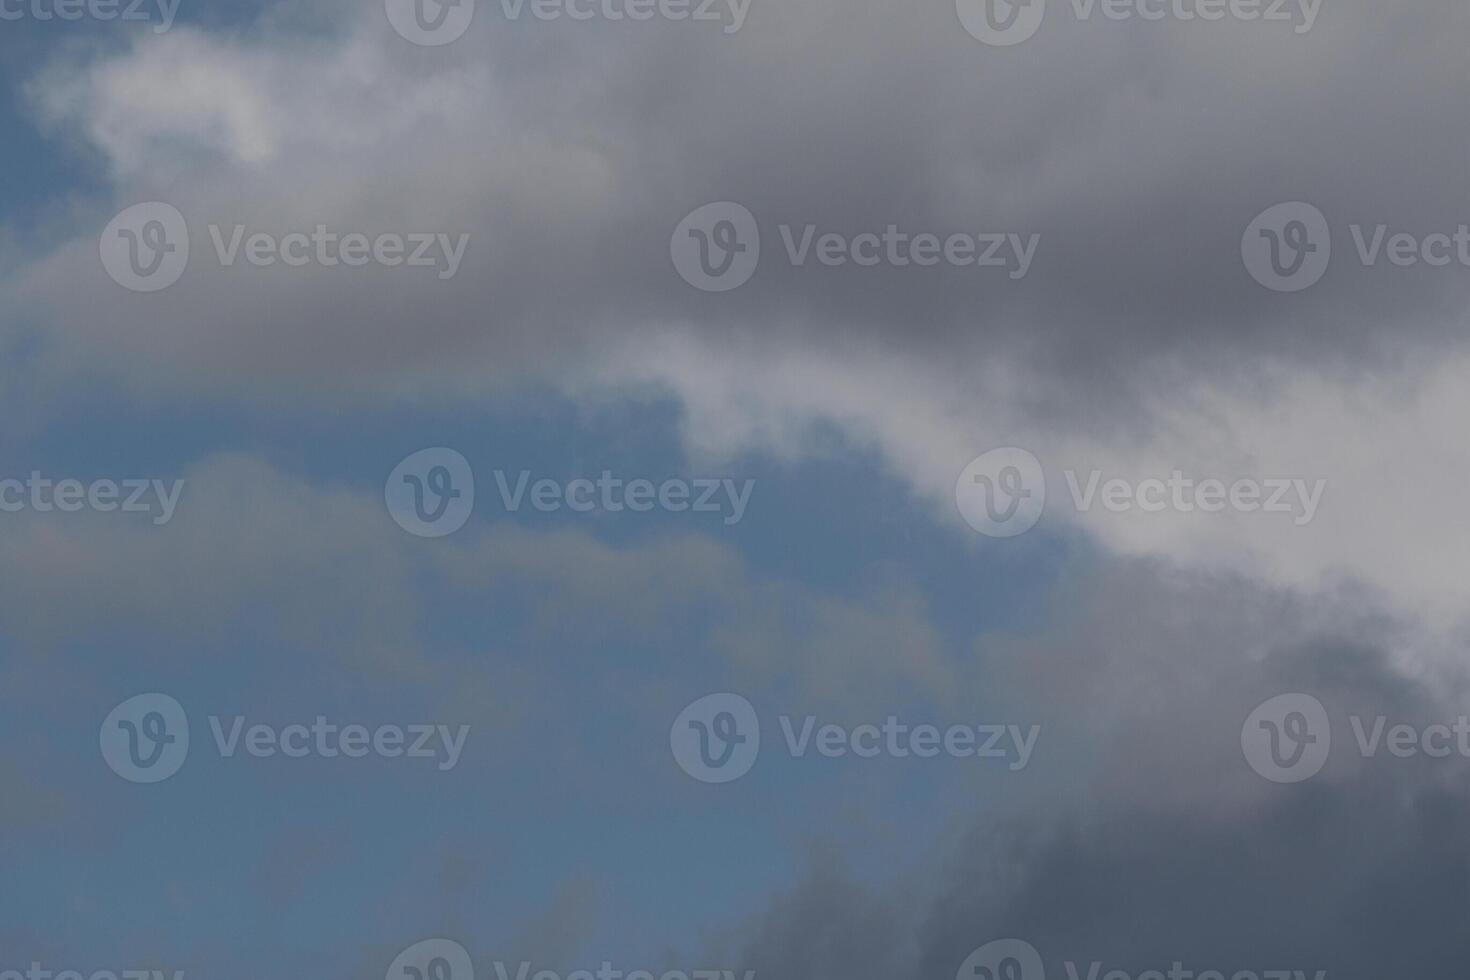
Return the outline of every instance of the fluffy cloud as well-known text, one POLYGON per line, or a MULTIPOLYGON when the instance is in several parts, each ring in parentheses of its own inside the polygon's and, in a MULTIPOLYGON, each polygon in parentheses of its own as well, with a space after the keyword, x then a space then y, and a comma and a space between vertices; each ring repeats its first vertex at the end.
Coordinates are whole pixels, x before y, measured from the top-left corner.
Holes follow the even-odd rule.
POLYGON ((1351 1, 1331 6, 1307 36, 1266 24, 1119 24, 1057 16, 1023 50, 991 50, 967 37, 948 8, 837 10, 823 3, 757 9, 737 36, 669 22, 569 30, 567 22, 512 21, 487 6, 468 37, 445 49, 418 49, 392 34, 377 8, 325 7, 304 24, 277 11, 233 36, 190 30, 60 57, 31 86, 32 105, 50 128, 82 138, 108 161, 116 195, 72 241, 12 271, 27 342, 29 384, 64 400, 70 379, 89 377, 143 391, 304 404, 363 396, 464 398, 550 378, 581 396, 649 383, 686 400, 692 445, 809 452, 801 433, 834 422, 945 511, 954 474, 992 445, 1025 445, 1053 467, 1055 501, 1067 466, 1131 476, 1290 477, 1327 481, 1319 515, 1305 528, 1253 516, 1051 514, 1125 555, 1163 555, 1190 567, 1220 567, 1298 589, 1362 582, 1418 615, 1453 620, 1467 598, 1452 556, 1465 548, 1455 497, 1470 470, 1452 435, 1465 356, 1458 326, 1466 278, 1453 269, 1356 268, 1346 224, 1451 231, 1465 208, 1458 138, 1438 123, 1467 66, 1427 39, 1465 28, 1464 10, 1394 10, 1351 1), (1021 282, 977 280, 975 270, 789 266, 777 225, 838 230, 1010 231, 1042 234, 1034 272, 1021 282), (218 267, 205 226, 272 231, 434 231, 471 235, 462 271, 448 282, 416 269, 218 267), (176 203, 191 221, 194 257, 184 281, 159 295, 120 295, 96 263, 96 233, 113 205, 157 197, 176 203), (1265 205, 1307 198, 1329 214, 1339 245, 1329 279, 1302 295, 1271 294, 1251 281, 1239 261, 1240 232, 1265 205), (690 207, 725 197, 745 203, 763 223, 766 258, 753 281, 732 294, 698 294, 669 269, 668 234, 690 207))

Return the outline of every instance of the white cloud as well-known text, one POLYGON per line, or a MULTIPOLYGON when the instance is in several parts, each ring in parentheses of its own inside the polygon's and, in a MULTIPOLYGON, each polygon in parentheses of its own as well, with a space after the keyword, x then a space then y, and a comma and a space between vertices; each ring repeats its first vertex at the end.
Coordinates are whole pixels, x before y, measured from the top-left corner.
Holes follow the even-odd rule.
POLYGON ((1465 501, 1470 482, 1470 449, 1460 433, 1470 412, 1470 355, 1454 354, 1379 375, 1269 371, 1187 389, 1169 379, 1129 424, 1092 426, 1030 410, 1046 386, 1017 365, 978 354, 939 359, 906 356, 878 347, 848 349, 711 347, 664 337, 652 350, 640 349, 609 371, 630 381, 667 385, 687 407, 686 433, 692 452, 724 454, 751 448, 794 454, 817 442, 821 424, 839 426, 857 446, 876 449, 892 474, 907 482, 958 534, 971 535, 954 506, 954 480, 970 459, 998 446, 1024 446, 1043 460, 1048 479, 1045 525, 1056 531, 1082 530, 1117 555, 1163 558, 1183 568, 1247 575, 1275 587, 1313 593, 1359 584, 1376 591, 1399 612, 1422 616, 1439 629, 1458 624, 1470 606, 1463 556, 1470 552, 1470 527, 1465 501), (1168 479, 1175 469, 1196 479, 1293 478, 1326 482, 1320 505, 1311 522, 1297 527, 1293 515, 1250 513, 1110 513, 1099 505, 1079 513, 1062 473, 1070 467, 1083 483, 1093 467, 1108 477, 1168 479), (963 369, 966 364, 986 365, 982 377, 963 369))

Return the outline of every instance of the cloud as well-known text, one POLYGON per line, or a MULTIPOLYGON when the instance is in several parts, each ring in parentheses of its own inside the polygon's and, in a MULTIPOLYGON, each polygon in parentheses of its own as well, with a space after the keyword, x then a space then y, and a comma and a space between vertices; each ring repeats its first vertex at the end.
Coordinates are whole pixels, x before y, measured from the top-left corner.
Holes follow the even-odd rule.
POLYGON ((1422 42, 1413 61, 1394 57, 1405 45, 1455 33, 1468 15, 1452 8, 1393 10, 1358 0, 1334 4, 1306 36, 1272 24, 1123 24, 1058 15, 1024 52, 997 52, 971 40, 948 7, 851 9, 824 1, 757 9, 739 35, 658 21, 620 28, 528 20, 502 24, 492 6, 465 39, 443 50, 417 49, 392 33, 378 8, 332 7, 310 31, 268 15, 232 34, 187 30, 58 60, 30 90, 46 126, 81 137, 109 162, 116 196, 74 242, 19 273, 27 310, 86 344, 65 357, 126 355, 110 368, 187 386, 191 370, 236 387, 311 371, 327 389, 395 389, 436 365, 502 381, 513 367, 555 373, 589 344, 599 350, 647 343, 649 329, 803 339, 836 349, 856 339, 941 363, 998 353, 1034 366, 1050 397, 1074 417, 1148 396, 1162 364, 1186 368, 1176 385, 1203 371, 1258 371, 1264 358, 1339 367, 1378 362, 1404 348, 1458 346, 1465 277, 1445 269, 1353 268, 1345 225, 1353 221, 1427 233, 1465 209, 1457 136, 1438 124, 1467 69, 1452 51, 1422 42), (367 231, 406 225, 472 236, 464 277, 448 284, 397 270, 211 268, 204 226, 245 222, 279 233, 320 223, 367 231), (1035 270, 1021 282, 988 279, 976 269, 790 266, 776 230, 783 224, 853 234, 899 225, 906 231, 1041 234, 1035 270), (197 258, 185 283, 159 297, 121 302, 95 265, 95 235, 113 206, 154 196, 169 198, 194 222, 197 258), (1239 260, 1241 232, 1269 204, 1310 199, 1335 219, 1341 260, 1325 283, 1301 297, 1274 295, 1251 282, 1239 260), (669 233, 697 204, 739 200, 763 223, 766 259, 748 287, 715 297, 689 289, 669 268, 669 233), (107 308, 108 329, 85 328, 107 308))
POLYGON ((60 53, 29 90, 39 119, 90 144, 109 163, 115 196, 73 240, 13 271, 31 385, 64 403, 81 378, 122 386, 131 398, 269 400, 287 413, 346 398, 465 400, 550 380, 581 399, 652 386, 684 399, 693 448, 716 453, 738 445, 788 454, 810 453, 812 428, 834 424, 945 511, 955 473, 994 445, 1024 445, 1054 467, 1081 465, 1132 476, 1296 477, 1326 481, 1320 513, 1307 528, 1249 515, 1053 515, 1124 555, 1164 555, 1186 567, 1221 568, 1300 590, 1360 581, 1415 614, 1451 621, 1464 606, 1456 496, 1470 471, 1452 430, 1467 358, 1458 325, 1466 278, 1453 269, 1355 268, 1347 223, 1424 233, 1457 224, 1464 209, 1458 137, 1438 123, 1467 66, 1433 39, 1467 26, 1465 10, 1335 3, 1306 36, 1270 24, 1080 23, 1066 10, 1020 53, 989 49, 966 36, 948 8, 838 10, 824 1, 756 10, 738 36, 667 23, 573 31, 557 21, 500 23, 490 7, 467 38, 443 50, 414 48, 392 33, 377 8, 332 7, 304 27, 275 9, 237 33, 181 29, 127 46, 60 53), (1022 281, 981 281, 974 270, 789 266, 776 225, 830 230, 1033 231, 1043 235, 1035 271, 1022 281), (219 266, 207 225, 270 231, 434 231, 470 237, 462 272, 447 282, 418 269, 219 266), (155 196, 177 204, 191 223, 191 266, 182 282, 159 294, 121 296, 97 263, 95 235, 112 207, 155 196), (1300 197, 1327 211, 1340 240, 1330 277, 1303 295, 1274 294, 1252 283, 1239 260, 1240 232, 1263 207, 1300 197), (768 240, 756 279, 731 294, 699 294, 668 265, 668 234, 693 206, 733 198, 758 215, 768 240))
POLYGON ((800 882, 725 941, 742 951, 737 959, 771 978, 903 977, 912 980, 950 980, 969 952, 994 939, 1022 938, 1041 950, 1049 976, 1064 976, 1068 960, 1085 976, 1094 961, 1132 975, 1181 963, 1192 972, 1293 969, 1353 980, 1407 970, 1425 978, 1457 977, 1468 946, 1460 928, 1470 839, 1459 816, 1467 805, 1466 760, 1359 758, 1344 717, 1359 710, 1418 725, 1458 715, 1465 683, 1407 680, 1385 652, 1394 629, 1354 615, 1350 605, 1302 609, 1240 581, 1179 578, 1132 561, 1078 581, 1068 609, 1051 628, 990 654, 992 681, 1020 687, 1007 704, 1038 712, 1048 741, 1067 750, 1042 760, 1051 774, 1049 795, 1002 802, 974 813, 959 841, 940 840, 937 853, 890 879, 862 876, 821 850, 800 882), (1323 775, 1297 786, 1274 786, 1250 771, 1240 753, 1239 730, 1250 709, 1266 696, 1297 690, 1315 692, 1329 707, 1342 736, 1323 775))
MULTIPOLYGON (((442 685, 450 702, 485 693, 492 669, 509 689, 546 682, 553 676, 519 663, 518 642, 550 646, 567 666, 608 642, 639 648, 643 665, 679 663, 689 636, 698 636, 717 672, 751 685, 791 684, 801 698, 851 706, 894 694, 895 685, 934 699, 950 687, 945 653, 916 590, 895 582, 858 596, 832 595, 796 582, 766 579, 727 544, 696 534, 657 536, 621 548, 579 530, 532 531, 507 523, 473 523, 448 541, 422 541, 395 528, 381 501, 353 487, 315 484, 248 455, 210 456, 187 469, 177 511, 169 523, 157 526, 149 515, 23 511, 5 515, 9 544, 1 561, 15 585, 0 596, 0 610, 21 650, 40 656, 98 641, 144 644, 159 663, 186 661, 227 635, 236 641, 337 662, 384 681, 442 685), (440 636, 441 604, 483 619, 480 645, 440 636), (90 596, 85 610, 75 608, 78 594, 90 596)), ((508 692, 491 697, 510 719, 519 714, 508 692)))
POLYGON ((1343 588, 1362 588, 1433 630, 1458 629, 1470 594, 1454 558, 1470 546, 1459 498, 1470 481, 1470 461, 1454 432, 1467 409, 1462 394, 1470 360, 1458 353, 1339 378, 1333 372, 1275 367, 1253 380, 1200 378, 1186 391, 1171 374, 1133 412, 1076 419, 1055 414, 1044 399, 1045 384, 1022 365, 1005 359, 937 365, 922 355, 899 356, 880 346, 849 345, 838 354, 822 347, 728 343, 698 344, 672 336, 649 350, 606 365, 607 376, 672 393, 685 408, 684 432, 691 454, 721 456, 760 449, 792 457, 829 447, 828 428, 835 425, 856 449, 877 453, 892 476, 908 484, 956 534, 974 536, 955 509, 955 480, 971 459, 1000 446, 1021 446, 1041 459, 1048 486, 1041 533, 1084 535, 1117 555, 1165 559, 1184 569, 1243 575, 1282 589, 1330 595, 1343 588), (1094 470, 1105 481, 1169 480, 1176 471, 1194 482, 1295 479, 1322 490, 1315 512, 1298 506, 1290 513, 1184 510, 1111 512, 1098 501, 1078 506, 1094 470))

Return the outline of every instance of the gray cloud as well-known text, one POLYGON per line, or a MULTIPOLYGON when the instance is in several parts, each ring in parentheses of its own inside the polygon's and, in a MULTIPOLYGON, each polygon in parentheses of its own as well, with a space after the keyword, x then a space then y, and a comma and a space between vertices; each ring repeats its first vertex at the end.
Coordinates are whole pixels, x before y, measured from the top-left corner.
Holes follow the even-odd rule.
POLYGON ((1065 976, 1063 961, 1137 973, 1181 963, 1195 972, 1294 968, 1349 980, 1397 975, 1444 979, 1460 975, 1468 948, 1463 929, 1470 841, 1462 816, 1470 802, 1470 765, 1464 760, 1354 759, 1345 717, 1350 712, 1384 713, 1414 725, 1454 717, 1464 684, 1410 682, 1383 652, 1393 627, 1340 606, 1329 614, 1337 628, 1309 625, 1314 613, 1240 583, 1161 581, 1144 566, 1112 566, 1106 578, 1079 583, 1075 612, 1046 636, 987 653, 988 676, 1006 684, 1029 676, 1036 689, 1032 706, 1081 778, 1059 778, 1050 799, 994 807, 972 818, 969 832, 912 875, 878 885, 847 874, 821 851, 801 883, 738 933, 744 959, 771 980, 869 977, 950 980, 969 952, 994 939, 1023 938, 1042 951, 1050 977, 1065 976), (1239 746, 1240 725, 1253 706, 1272 694, 1302 690, 1328 703, 1341 740, 1325 773, 1295 787, 1269 784, 1247 768, 1239 746))
POLYGON ((555 373, 579 347, 638 343, 650 326, 846 345, 858 339, 941 360, 997 356, 1033 364, 1058 409, 1084 414, 1157 382, 1161 365, 1252 370, 1275 358, 1340 369, 1418 345, 1459 346, 1455 315, 1467 278, 1453 269, 1352 269, 1347 222, 1384 223, 1423 235, 1470 215, 1460 170, 1465 141, 1445 120, 1468 69, 1431 39, 1465 30, 1465 11, 1443 7, 1403 10, 1352 0, 1330 4, 1307 36, 1274 24, 1078 23, 1063 4, 1033 41, 1006 51, 970 39, 948 5, 853 8, 822 2, 757 6, 739 35, 661 22, 574 30, 566 22, 503 24, 490 4, 468 37, 445 49, 415 49, 390 33, 376 8, 321 17, 335 34, 288 33, 266 25, 232 40, 182 31, 102 59, 60 63, 31 89, 44 119, 99 146, 111 161, 121 202, 164 194, 192 218, 198 259, 187 281, 161 297, 122 297, 95 266, 95 229, 18 279, 31 310, 67 335, 99 307, 114 311, 107 335, 86 335, 85 349, 113 349, 121 336, 157 370, 200 368, 247 382, 310 374, 329 387, 398 383, 450 363, 481 377, 534 366, 555 373), (407 224, 473 236, 464 275, 449 283, 387 271, 210 269, 203 226, 212 221, 282 230, 318 222, 377 230, 407 224), (789 267, 776 226, 810 224, 851 235, 896 224, 912 232, 1005 231, 1043 235, 1033 272, 1019 283, 959 269, 789 267), (1260 209, 1293 198, 1314 202, 1333 219, 1338 259, 1327 281, 1303 296, 1273 295, 1250 280, 1239 259, 1240 234, 1260 209), (753 282, 730 294, 699 294, 668 265, 669 233, 692 207, 723 198, 747 205, 763 224, 765 257, 753 282), (182 100, 156 96, 208 64, 211 82, 182 100))

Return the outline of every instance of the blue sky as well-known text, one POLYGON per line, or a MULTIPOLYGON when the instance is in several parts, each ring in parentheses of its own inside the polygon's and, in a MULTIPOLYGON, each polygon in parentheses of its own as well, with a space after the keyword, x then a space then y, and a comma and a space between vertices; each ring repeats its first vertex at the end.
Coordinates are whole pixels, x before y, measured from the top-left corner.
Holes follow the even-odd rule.
MULTIPOLYGON (((431 663, 443 659, 493 689, 503 669, 534 677, 538 695, 514 722, 437 708, 434 689, 399 683, 291 638, 263 640, 253 622, 277 615, 268 602, 246 607, 181 650, 167 628, 97 629, 47 651, 43 700, 8 716, 12 737, 25 737, 46 719, 70 715, 78 722, 51 742, 43 780, 70 800, 65 825, 6 858, 25 888, 9 890, 5 918, 58 941, 79 962, 141 962, 154 954, 161 906, 192 962, 224 957, 243 976, 282 961, 368 957, 372 941, 463 931, 486 946, 513 942, 565 889, 594 896, 584 933, 557 954, 568 967, 593 956, 649 964, 673 948, 697 959, 698 937, 754 912, 763 896, 791 885, 816 845, 850 849, 853 871, 880 881, 921 857, 949 828, 955 797, 979 807, 1016 777, 974 760, 929 760, 924 765, 779 758, 778 710, 807 713, 787 680, 751 686, 709 653, 711 611, 693 607, 655 630, 601 634, 534 623, 512 588, 486 595, 414 579, 422 609, 411 633, 431 663), (325 716, 376 724, 432 721, 473 726, 462 765, 447 774, 401 760, 218 760, 205 718, 238 714, 279 725, 325 716), (763 707, 772 742, 755 775, 731 788, 696 785, 667 756, 667 725, 687 700, 725 688, 740 690, 763 707), (96 752, 96 719, 123 698, 154 689, 174 695, 190 711, 193 750, 181 775, 159 786, 131 786, 107 772, 96 752), (444 880, 462 866, 468 881, 448 898, 444 880), (696 892, 699 902, 669 902, 669 895, 696 892)), ((531 396, 516 405, 441 413, 395 410, 346 418, 274 419, 214 408, 135 413, 88 408, 11 444, 13 466, 95 480, 121 471, 173 477, 218 454, 250 454, 294 480, 373 500, 397 459, 432 444, 459 447, 476 468, 480 501, 466 536, 506 523, 540 534, 567 532, 617 551, 690 536, 708 539, 778 594, 789 586, 858 605, 898 584, 919 598, 948 658, 965 659, 975 635, 1034 626, 1068 546, 1039 534, 1019 556, 947 531, 858 450, 837 448, 832 459, 789 462, 750 452, 710 472, 692 468, 677 440, 678 406, 663 402, 585 413, 550 395, 531 396), (490 473, 496 468, 564 480, 608 470, 655 479, 715 472, 757 481, 745 519, 728 528, 717 514, 505 514, 490 473)), ((950 723, 945 708, 914 695, 889 709, 927 721, 950 723)), ((406 538, 383 511, 358 533, 406 538)), ((450 549, 455 541, 409 541, 413 550, 450 549)), ((167 551, 169 527, 152 531, 167 551)))

